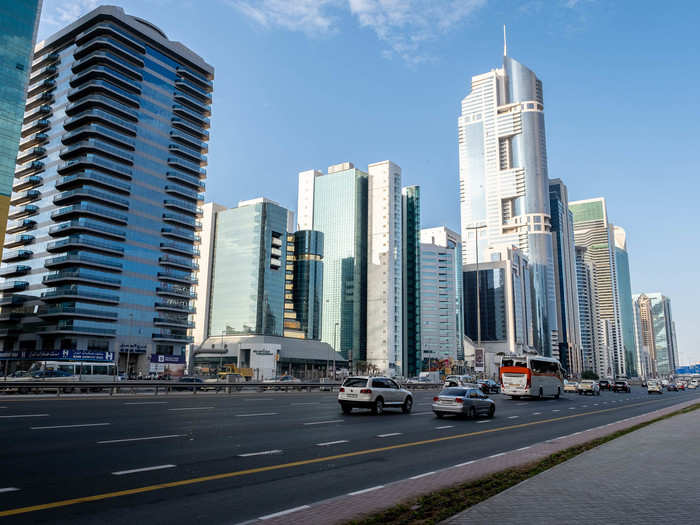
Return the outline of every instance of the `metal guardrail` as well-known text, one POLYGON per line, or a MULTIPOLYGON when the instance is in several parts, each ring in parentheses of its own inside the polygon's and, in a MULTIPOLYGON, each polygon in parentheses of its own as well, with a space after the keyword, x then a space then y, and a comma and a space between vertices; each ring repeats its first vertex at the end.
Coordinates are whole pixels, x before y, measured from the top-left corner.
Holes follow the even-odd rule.
MULTIPOLYGON (((207 391, 222 392, 228 394, 245 391, 303 391, 307 392, 318 391, 337 391, 342 382, 302 382, 298 383, 282 382, 257 382, 250 381, 234 383, 219 382, 189 383, 176 381, 158 380, 102 381, 62 381, 38 379, 34 380, 6 380, 0 379, 0 393, 6 394, 15 393, 23 394, 52 392, 57 395, 73 393, 106 392, 110 395, 122 393, 140 394, 149 393, 155 395, 168 394, 172 392, 189 391, 193 393, 207 391)), ((419 384, 402 384, 402 387, 412 390, 428 390, 442 388, 443 383, 421 383, 419 384)))

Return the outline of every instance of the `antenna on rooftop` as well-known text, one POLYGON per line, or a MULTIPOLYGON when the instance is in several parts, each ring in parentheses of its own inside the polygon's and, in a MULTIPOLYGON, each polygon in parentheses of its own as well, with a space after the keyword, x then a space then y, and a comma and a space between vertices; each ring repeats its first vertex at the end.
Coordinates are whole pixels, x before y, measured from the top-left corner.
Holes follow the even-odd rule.
POLYGON ((503 34, 504 52, 503 50, 504 57, 507 56, 507 49, 506 30, 506 26, 504 23, 503 28, 503 34))

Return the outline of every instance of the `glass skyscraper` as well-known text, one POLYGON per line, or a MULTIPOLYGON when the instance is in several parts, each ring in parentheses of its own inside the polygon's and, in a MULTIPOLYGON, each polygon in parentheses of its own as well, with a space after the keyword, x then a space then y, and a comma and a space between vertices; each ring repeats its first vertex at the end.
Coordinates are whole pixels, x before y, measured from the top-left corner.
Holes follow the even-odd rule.
POLYGON ((671 303, 669 298, 660 293, 643 293, 634 296, 634 300, 639 309, 641 322, 640 331, 640 339, 644 345, 648 347, 652 366, 652 373, 662 377, 666 377, 673 374, 679 365, 677 361, 677 353, 674 323, 672 318, 671 303))
MULTIPOLYGON (((4 239, 10 200, 15 172, 15 160, 17 156, 25 108, 27 78, 30 72, 35 39, 43 0, 14 0, 0 4, 0 239, 4 239)), ((0 257, 3 248, 0 244, 0 257)))
MULTIPOLYGON (((534 328, 534 348, 541 354, 550 356, 558 340, 553 262, 542 83, 532 71, 504 53, 503 67, 471 78, 471 94, 463 99, 458 123, 459 139, 461 220, 464 265, 476 263, 475 237, 478 231, 479 261, 491 261, 491 255, 511 246, 521 249, 529 262, 528 269, 533 290, 531 305, 534 328), (479 226, 485 226, 485 230, 474 230, 479 226)), ((475 321, 465 319, 467 325, 475 321)))
POLYGON ((181 43, 169 40, 163 31, 144 20, 125 14, 122 9, 103 5, 51 36, 35 50, 14 185, 2 266, 2 319, 6 324, 1 337, 4 348, 27 360, 88 355, 94 360, 117 361, 121 371, 148 372, 149 365, 169 355, 169 362, 184 362, 185 347, 190 341, 191 287, 195 282, 200 206, 203 199, 213 68, 181 43))
POLYGON ((413 377, 421 371, 421 278, 420 255, 420 186, 409 186, 402 189, 403 276, 403 311, 402 315, 405 373, 407 377, 413 377))
POLYGON ((293 258, 288 255, 287 264, 287 274, 291 270, 292 291, 285 289, 285 305, 291 303, 292 309, 299 324, 299 329, 306 339, 321 340, 321 324, 323 304, 322 294, 323 288, 323 258, 324 252, 323 233, 310 230, 301 230, 293 233, 293 258))
POLYGON ((636 377, 640 375, 638 368, 639 358, 635 341, 634 318, 629 260, 627 245, 626 233, 624 229, 618 226, 614 226, 615 256, 619 298, 622 341, 625 356, 626 372, 629 377, 636 377))

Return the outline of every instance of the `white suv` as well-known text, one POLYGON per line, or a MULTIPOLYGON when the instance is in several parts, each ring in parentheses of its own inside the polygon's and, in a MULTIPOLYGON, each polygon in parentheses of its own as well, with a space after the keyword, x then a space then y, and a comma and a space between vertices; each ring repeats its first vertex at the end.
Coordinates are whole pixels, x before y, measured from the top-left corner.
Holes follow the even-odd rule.
POLYGON ((349 414, 353 408, 370 408, 374 414, 382 415, 385 407, 401 408, 404 413, 410 413, 413 405, 413 396, 411 392, 403 388, 395 381, 386 377, 353 376, 346 379, 339 389, 338 401, 344 413, 349 414))

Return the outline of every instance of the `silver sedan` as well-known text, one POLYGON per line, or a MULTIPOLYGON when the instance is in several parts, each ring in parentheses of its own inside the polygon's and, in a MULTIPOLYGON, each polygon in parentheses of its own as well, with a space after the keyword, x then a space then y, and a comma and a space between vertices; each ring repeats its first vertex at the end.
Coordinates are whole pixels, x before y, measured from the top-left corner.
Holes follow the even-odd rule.
POLYGON ((479 415, 484 415, 488 417, 493 417, 495 410, 495 402, 477 388, 450 387, 442 390, 437 396, 433 398, 432 410, 438 418, 450 414, 475 418, 479 415))

